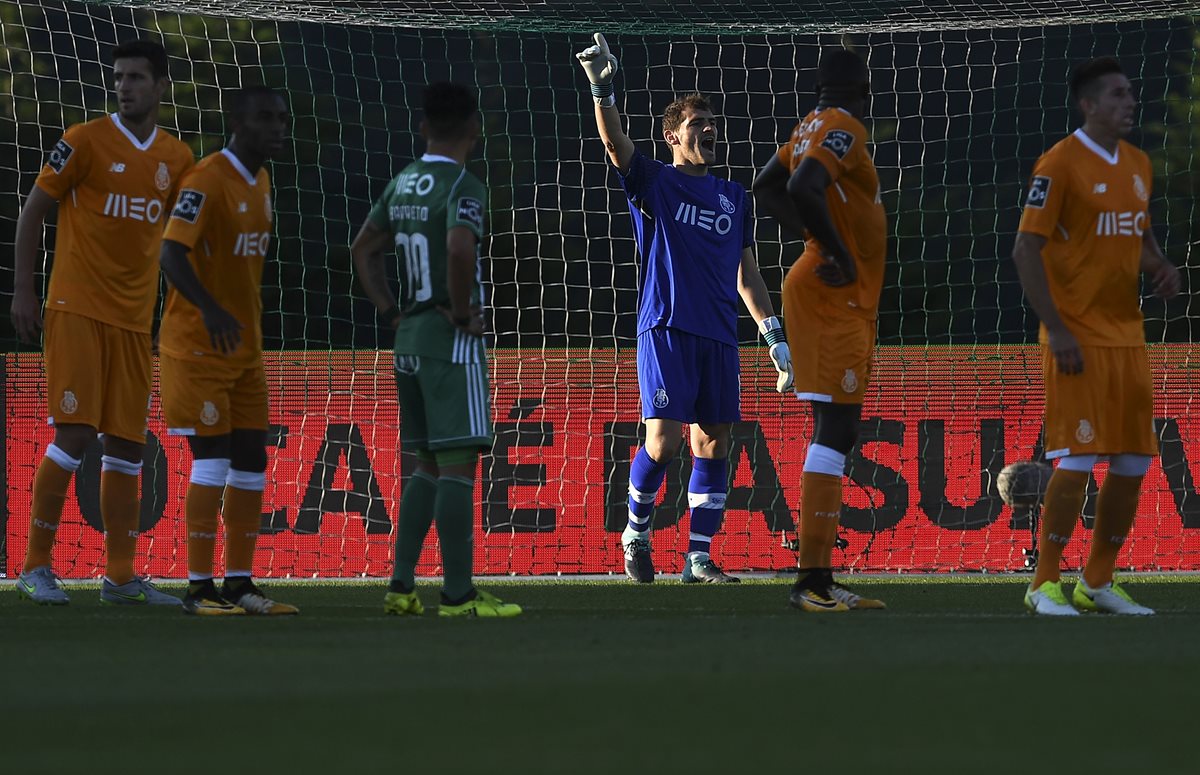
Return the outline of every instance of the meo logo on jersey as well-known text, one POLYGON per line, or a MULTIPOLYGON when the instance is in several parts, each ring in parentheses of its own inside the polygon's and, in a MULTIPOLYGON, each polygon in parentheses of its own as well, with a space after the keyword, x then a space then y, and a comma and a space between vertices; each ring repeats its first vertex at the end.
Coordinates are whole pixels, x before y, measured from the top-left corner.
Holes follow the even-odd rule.
POLYGON ((266 256, 270 241, 270 234, 266 232, 245 232, 237 234, 234 250, 234 255, 244 257, 266 256))
POLYGON ((137 221, 147 221, 153 224, 160 220, 163 209, 163 204, 158 198, 132 197, 122 194, 109 193, 106 200, 103 214, 107 216, 131 219, 137 221))
POLYGON ((708 231, 715 231, 721 235, 727 234, 732 229, 732 220, 729 214, 725 213, 717 214, 716 210, 701 209, 694 205, 681 202, 673 218, 678 222, 695 226, 708 231))
POLYGON ((72 146, 67 143, 64 139, 60 139, 56 144, 49 156, 47 163, 53 171, 57 174, 61 173, 73 151, 72 146))
POLYGON ((469 197, 463 197, 458 200, 457 207, 457 220, 466 222, 476 227, 476 229, 482 231, 483 225, 483 206, 481 201, 477 199, 469 197))
POLYGON ((190 189, 184 189, 180 193, 175 207, 171 215, 172 218, 177 218, 191 224, 195 223, 206 196, 204 193, 190 189))
POLYGON ((1103 212, 1098 215, 1096 234, 1100 236, 1143 236, 1146 220, 1146 212, 1140 211, 1135 213, 1130 211, 1124 212, 1113 212, 1103 212))
POLYGON ((854 141, 854 135, 844 130, 834 129, 829 131, 821 143, 821 146, 829 150, 837 156, 839 160, 844 159, 852 146, 854 141))
POLYGON ((1043 209, 1047 200, 1052 180, 1050 177, 1040 176, 1035 176, 1032 181, 1026 201, 1026 206, 1043 209))

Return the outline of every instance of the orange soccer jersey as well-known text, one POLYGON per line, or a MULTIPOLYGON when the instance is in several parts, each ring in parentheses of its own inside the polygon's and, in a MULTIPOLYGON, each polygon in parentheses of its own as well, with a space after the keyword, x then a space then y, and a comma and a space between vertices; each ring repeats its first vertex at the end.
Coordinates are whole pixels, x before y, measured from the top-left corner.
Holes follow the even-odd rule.
POLYGON ((778 159, 793 173, 805 158, 813 158, 825 167, 832 182, 825 195, 831 219, 856 262, 857 282, 841 288, 832 288, 821 283, 813 271, 821 262, 822 246, 809 235, 804 253, 788 273, 797 275, 789 285, 811 304, 816 304, 835 312, 844 311, 854 316, 871 320, 876 319, 886 256, 886 219, 880 196, 880 188, 876 169, 866 147, 868 136, 863 123, 841 108, 820 108, 807 115, 795 128, 789 141, 778 152, 778 159))
POLYGON ((69 128, 52 151, 35 184, 59 202, 59 223, 54 263, 46 303, 48 309, 77 314, 124 329, 150 333, 159 273, 158 258, 164 219, 175 198, 182 176, 195 163, 189 147, 158 127, 146 142, 140 142, 123 126, 117 113, 69 128))
POLYGON ((269 245, 272 220, 270 180, 265 168, 253 176, 227 148, 202 160, 182 183, 178 201, 168 221, 164 238, 190 247, 189 259, 197 276, 215 300, 242 324, 242 341, 235 352, 223 356, 212 345, 199 310, 172 287, 168 293, 160 337, 160 352, 182 360, 205 361, 219 357, 225 365, 249 368, 261 363, 262 345, 261 317, 262 313, 261 284, 265 256, 269 245))
MULTIPOLYGON (((1048 239, 1042 251, 1050 292, 1060 316, 1081 345, 1124 347, 1144 345, 1143 317, 1139 305, 1138 278, 1144 233, 1150 228, 1148 205, 1153 177, 1148 155, 1123 140, 1113 155, 1092 141, 1082 130, 1077 130, 1041 156, 1035 166, 1019 230, 1048 239)), ((1045 327, 1041 326, 1041 339, 1045 342, 1045 327)))

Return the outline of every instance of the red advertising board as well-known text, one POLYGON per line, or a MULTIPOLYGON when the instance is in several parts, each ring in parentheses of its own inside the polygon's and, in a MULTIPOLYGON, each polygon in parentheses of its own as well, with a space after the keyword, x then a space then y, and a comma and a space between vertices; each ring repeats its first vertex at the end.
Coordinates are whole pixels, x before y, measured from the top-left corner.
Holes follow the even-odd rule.
MULTIPOLYGON (((1031 533, 995 496, 995 475, 1006 463, 1039 456, 1042 404, 1037 349, 1024 346, 881 348, 864 412, 863 444, 850 462, 842 522, 848 545, 834 560, 858 571, 1002 571, 1022 568, 1031 533)), ((620 572, 628 465, 640 433, 634 352, 608 349, 530 350, 495 351, 491 371, 497 447, 482 461, 476 487, 476 569, 481 574, 584 574, 620 572)), ((267 354, 273 424, 263 522, 254 571, 264 577, 388 576, 403 473, 389 352, 284 352, 267 354)), ((747 347, 743 355, 743 421, 735 428, 729 508, 713 554, 731 571, 772 570, 794 565, 794 555, 780 540, 791 536, 811 423, 805 403, 773 393, 774 377, 763 350, 747 347)), ((1122 565, 1144 570, 1200 570, 1200 501, 1195 488, 1195 464, 1200 455, 1200 419, 1192 407, 1200 349, 1185 344, 1151 347, 1162 454, 1146 479, 1133 536, 1120 556, 1122 565)), ((53 433, 45 422, 45 391, 40 355, 8 354, 4 383, 6 535, 2 572, 16 574, 24 560, 33 474, 53 433)), ((186 574, 183 509, 190 459, 184 440, 166 436, 157 402, 150 418, 138 572, 178 578, 186 574)), ((54 569, 65 578, 95 577, 103 571, 98 501, 99 453, 93 450, 79 473, 57 540, 54 569)), ((678 571, 687 538, 686 483, 691 464, 685 453, 669 473, 655 517, 656 564, 663 571, 678 571)), ((1069 565, 1080 564, 1094 499, 1090 496, 1083 525, 1066 556, 1069 565)), ((433 533, 417 572, 432 575, 440 571, 433 533)))

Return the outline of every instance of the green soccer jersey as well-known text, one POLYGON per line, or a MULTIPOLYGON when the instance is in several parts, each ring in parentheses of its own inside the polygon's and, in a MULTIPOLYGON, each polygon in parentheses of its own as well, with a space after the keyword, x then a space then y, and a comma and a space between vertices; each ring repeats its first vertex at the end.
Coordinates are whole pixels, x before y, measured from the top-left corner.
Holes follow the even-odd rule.
MULTIPOLYGON (((458 363, 479 363, 485 359, 482 340, 469 336, 448 322, 437 308, 450 306, 447 284, 447 232, 458 226, 469 228, 481 242, 487 197, 485 186, 461 165, 446 157, 426 154, 408 166, 389 183, 369 214, 370 221, 393 235, 399 264, 399 285, 398 304, 405 317, 400 321, 395 338, 395 353, 435 358, 458 363)), ((473 304, 481 303, 478 264, 471 299, 473 304)))

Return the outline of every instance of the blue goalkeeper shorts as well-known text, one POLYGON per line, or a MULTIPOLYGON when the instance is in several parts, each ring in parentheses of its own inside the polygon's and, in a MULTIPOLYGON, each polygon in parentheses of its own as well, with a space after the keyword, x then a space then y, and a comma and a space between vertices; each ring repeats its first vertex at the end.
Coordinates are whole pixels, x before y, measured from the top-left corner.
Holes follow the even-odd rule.
POLYGON ((637 352, 638 374, 643 418, 673 419, 683 422, 730 423, 740 421, 740 365, 737 347, 676 329, 660 327, 639 334, 637 352))

